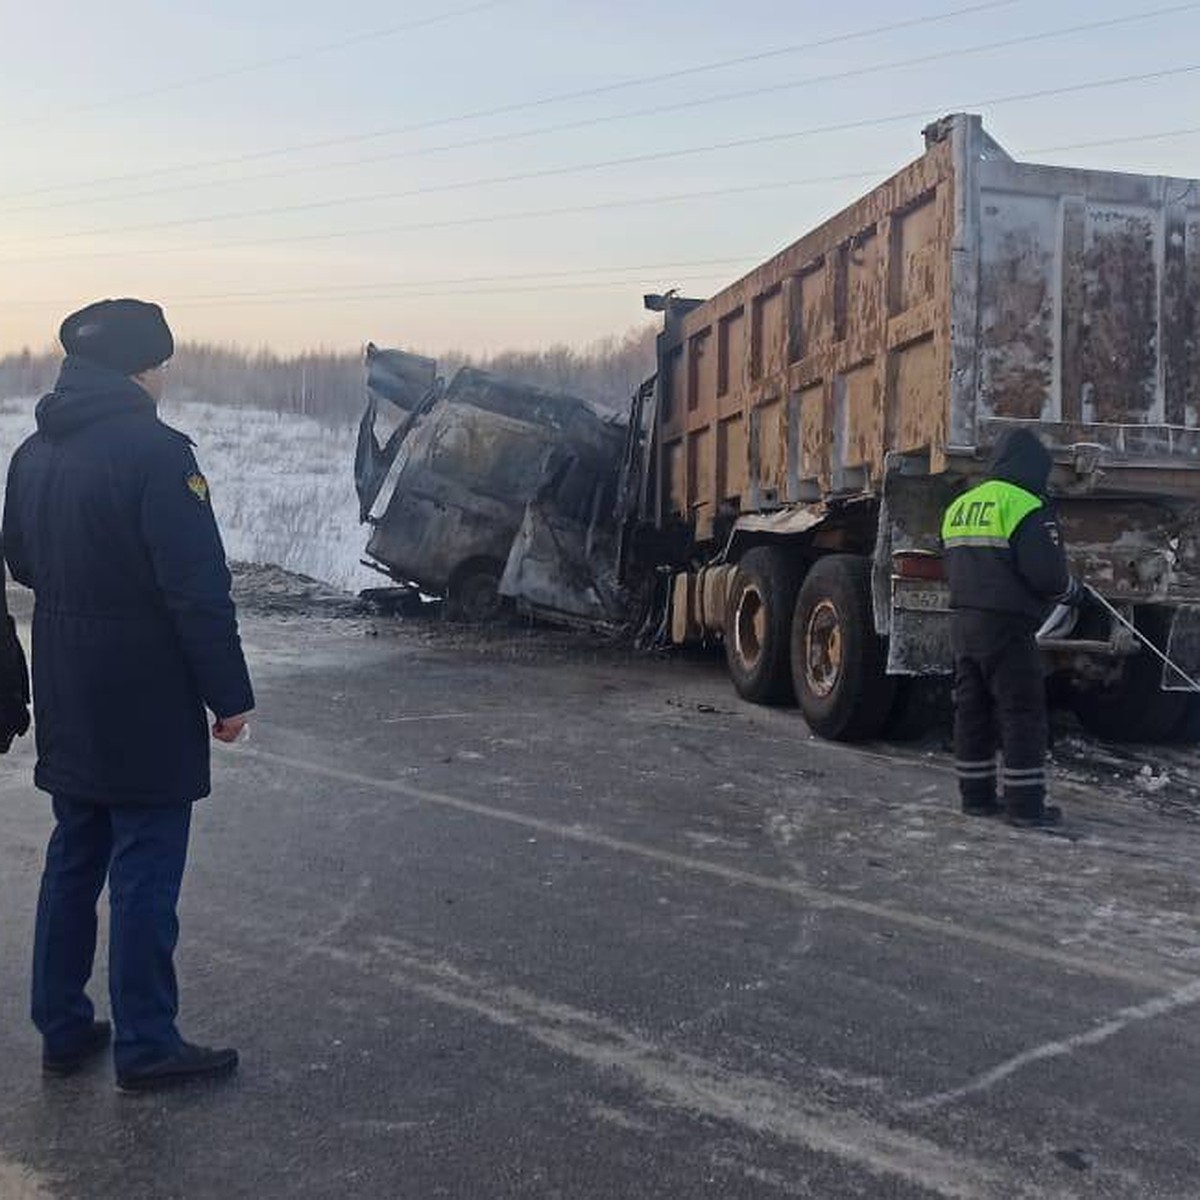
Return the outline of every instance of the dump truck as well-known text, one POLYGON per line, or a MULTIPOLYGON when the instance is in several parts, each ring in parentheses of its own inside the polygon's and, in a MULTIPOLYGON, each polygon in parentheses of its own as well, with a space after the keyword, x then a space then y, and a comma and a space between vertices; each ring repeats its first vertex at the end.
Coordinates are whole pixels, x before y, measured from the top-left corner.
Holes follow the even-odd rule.
POLYGON ((541 392, 467 368, 446 386, 429 358, 368 348, 369 405, 361 429, 355 470, 371 562, 397 580, 446 596, 457 615, 484 620, 508 602, 551 619, 648 631, 671 643, 720 642, 737 692, 756 703, 796 702, 817 734, 847 741, 875 736, 913 711, 924 680, 951 672, 950 613, 939 538, 942 513, 955 495, 978 482, 999 434, 1019 424, 1035 429, 1054 455, 1051 489, 1074 569, 1106 602, 1087 605, 1071 634, 1041 640, 1054 689, 1099 736, 1142 740, 1200 736, 1200 706, 1192 681, 1200 672, 1200 181, 1020 163, 987 134, 977 115, 953 114, 925 128, 924 154, 854 203, 707 301, 668 293, 644 298, 663 318, 656 373, 636 392, 626 422, 607 420, 577 398, 541 392), (381 443, 379 401, 390 401, 394 428, 381 443))
MULTIPOLYGON (((1191 677, 1200 669, 1200 181, 1064 168, 1017 161, 986 133, 979 117, 958 113, 925 128, 925 153, 850 206, 705 302, 668 293, 645 299, 663 318, 655 380, 635 398, 618 496, 618 543, 625 574, 647 570, 646 543, 672 578, 665 628, 674 643, 720 639, 736 691, 753 702, 797 701, 810 727, 831 739, 859 739, 880 734, 912 698, 913 680, 951 671, 950 615, 939 542, 941 514, 955 494, 979 481, 998 434, 1019 424, 1036 430, 1054 456, 1051 490, 1075 572, 1191 677)), ((1136 635, 1099 605, 1090 605, 1070 635, 1043 643, 1049 673, 1089 730, 1106 737, 1161 739, 1196 730, 1192 685, 1146 650, 1136 635)))
POLYGON ((436 360, 421 355, 367 344, 368 403, 359 427, 354 474, 362 521, 371 527, 364 561, 412 593, 444 598, 452 616, 477 623, 495 618, 516 597, 541 613, 587 624, 618 626, 630 605, 616 577, 614 505, 627 436, 623 421, 600 413, 581 399, 514 382, 465 366, 447 383, 438 373, 436 360))

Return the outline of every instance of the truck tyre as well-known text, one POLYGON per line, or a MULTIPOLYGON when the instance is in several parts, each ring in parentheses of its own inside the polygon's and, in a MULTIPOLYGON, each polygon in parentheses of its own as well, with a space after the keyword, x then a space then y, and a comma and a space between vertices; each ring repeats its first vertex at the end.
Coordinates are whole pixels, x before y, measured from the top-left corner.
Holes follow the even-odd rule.
POLYGON ((791 657, 795 690, 803 715, 813 732, 832 740, 852 741, 871 738, 881 731, 892 709, 896 691, 896 680, 886 674, 886 641, 875 632, 870 591, 870 562, 861 556, 840 554, 823 557, 811 568, 799 592, 792 624, 791 657))
POLYGON ((791 617, 800 577, 800 567, 782 548, 759 545, 749 550, 741 559, 731 584, 726 608, 724 642, 727 664, 737 692, 745 699, 762 704, 785 704, 793 701, 789 640, 791 617))
MULTIPOLYGON (((1080 721, 1088 732, 1102 739, 1119 742, 1168 742, 1177 737, 1187 712, 1188 693, 1163 691, 1161 685, 1163 663, 1143 647, 1139 652, 1125 659, 1118 679, 1113 683, 1079 692, 1075 697, 1073 707, 1080 721)), ((1160 649, 1165 649, 1170 627, 1170 616, 1161 609, 1144 606, 1134 609, 1134 625, 1160 649)))
POLYGON ((446 609, 448 618, 455 621, 477 624, 487 623, 498 619, 509 611, 509 603, 498 591, 503 568, 496 560, 476 559, 463 564, 456 570, 448 588, 446 609))

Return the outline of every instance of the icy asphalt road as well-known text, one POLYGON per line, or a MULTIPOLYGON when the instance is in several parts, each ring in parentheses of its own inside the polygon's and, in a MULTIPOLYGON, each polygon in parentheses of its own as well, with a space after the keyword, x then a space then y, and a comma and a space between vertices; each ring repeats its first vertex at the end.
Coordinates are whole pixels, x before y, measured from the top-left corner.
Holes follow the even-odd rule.
POLYGON ((479 639, 419 623, 246 615, 242 621, 261 699, 250 743, 217 754, 215 795, 199 807, 182 909, 182 1028, 194 1039, 240 1046, 244 1069, 232 1083, 157 1097, 116 1096, 107 1062, 71 1081, 43 1082, 25 1010, 31 923, 49 805, 31 786, 29 745, 0 762, 0 1198, 601 1197, 1200 1197, 1200 826, 1157 814, 1130 793, 1094 787, 1063 792, 1070 839, 960 819, 944 756, 813 742, 795 713, 741 705, 715 663, 637 661, 521 630, 479 639))

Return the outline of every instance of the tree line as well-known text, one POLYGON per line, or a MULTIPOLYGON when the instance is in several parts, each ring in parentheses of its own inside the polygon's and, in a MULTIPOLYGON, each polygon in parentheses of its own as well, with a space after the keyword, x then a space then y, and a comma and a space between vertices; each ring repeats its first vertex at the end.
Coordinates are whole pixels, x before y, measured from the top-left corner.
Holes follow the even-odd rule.
MULTIPOLYGON (((317 351, 282 357, 266 349, 255 351, 208 344, 182 343, 170 365, 168 395, 179 402, 197 401, 304 415, 337 425, 356 420, 363 410, 365 391, 364 357, 359 353, 317 351)), ((603 338, 579 350, 562 344, 535 351, 506 351, 478 357, 457 349, 439 356, 439 371, 448 380, 459 367, 472 365, 520 383, 579 396, 606 411, 621 411, 640 382, 654 371, 654 328, 638 328, 623 335, 603 338)), ((0 357, 0 398, 38 396, 52 389, 62 354, 26 349, 0 357)))

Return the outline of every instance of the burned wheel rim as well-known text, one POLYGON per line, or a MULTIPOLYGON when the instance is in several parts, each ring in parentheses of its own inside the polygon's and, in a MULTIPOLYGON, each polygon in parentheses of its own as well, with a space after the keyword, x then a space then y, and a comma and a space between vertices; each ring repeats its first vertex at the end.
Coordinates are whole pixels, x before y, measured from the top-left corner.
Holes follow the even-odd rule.
POLYGON ((791 665, 800 707, 811 730, 820 736, 849 741, 876 736, 891 711, 895 695, 895 681, 886 675, 887 644, 875 631, 871 600, 871 562, 863 555, 829 554, 811 566, 799 593, 792 624, 791 665))
POLYGON ((841 617, 833 600, 823 599, 812 609, 805 630, 804 642, 805 652, 804 669, 807 686, 814 695, 824 698, 830 696, 836 688, 843 668, 844 642, 841 617))
POLYGON ((757 664, 762 654, 766 635, 766 607, 763 596, 755 585, 746 586, 738 601, 734 624, 734 635, 737 652, 743 662, 751 669, 757 664))

